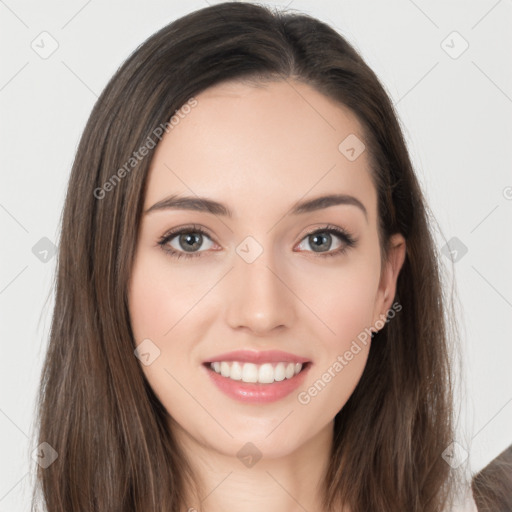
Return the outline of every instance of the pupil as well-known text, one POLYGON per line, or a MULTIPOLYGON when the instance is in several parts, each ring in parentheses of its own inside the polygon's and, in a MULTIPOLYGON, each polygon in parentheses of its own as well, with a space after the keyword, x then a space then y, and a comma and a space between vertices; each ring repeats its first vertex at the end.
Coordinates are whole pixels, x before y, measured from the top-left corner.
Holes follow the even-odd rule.
POLYGON ((323 245, 321 244, 326 244, 325 250, 326 249, 327 251, 330 247, 330 243, 327 243, 329 235, 325 234, 323 235, 319 235, 317 234, 312 236, 314 241, 313 245, 317 247, 321 247, 323 245), (317 242, 319 239, 321 243, 317 244, 317 242))
POLYGON ((194 234, 192 235, 188 234, 184 234, 186 235, 181 235, 180 243, 184 244, 182 245, 186 250, 199 248, 201 245, 202 234, 194 234))

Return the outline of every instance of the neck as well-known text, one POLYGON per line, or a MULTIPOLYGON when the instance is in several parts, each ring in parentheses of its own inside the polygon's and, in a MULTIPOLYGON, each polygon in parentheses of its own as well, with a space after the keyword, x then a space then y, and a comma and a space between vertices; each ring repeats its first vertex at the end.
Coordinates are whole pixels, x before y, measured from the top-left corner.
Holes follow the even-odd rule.
POLYGON ((197 489, 187 489, 188 498, 184 510, 191 512, 223 512, 227 510, 236 510, 240 512, 294 512, 298 510, 321 511, 324 490, 323 485, 330 458, 333 436, 333 421, 319 432, 286 455, 275 457, 261 452, 247 444, 243 456, 225 453, 200 443, 177 425, 173 423, 173 433, 191 465, 197 485, 197 489))

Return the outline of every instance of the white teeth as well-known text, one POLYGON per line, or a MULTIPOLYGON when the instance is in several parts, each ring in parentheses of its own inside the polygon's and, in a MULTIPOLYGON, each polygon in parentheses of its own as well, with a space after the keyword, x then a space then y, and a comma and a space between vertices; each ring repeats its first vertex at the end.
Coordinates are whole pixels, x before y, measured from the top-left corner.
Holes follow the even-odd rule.
POLYGON ((258 380, 258 369, 256 365, 251 363, 245 363, 242 367, 242 382, 256 383, 258 380))
POLYGON ((242 366, 237 362, 233 362, 231 366, 229 377, 234 380, 241 380, 243 374, 242 370, 242 366))
POLYGON ((219 362, 210 363, 210 368, 223 376, 239 381, 250 383, 262 383, 267 384, 291 378, 299 373, 302 369, 302 363, 288 363, 284 362, 274 363, 266 363, 259 365, 253 363, 227 362, 223 361, 219 362))
POLYGON ((229 363, 225 362, 221 362, 221 366, 220 371, 221 375, 225 377, 229 377, 230 375, 230 367, 229 363))
POLYGON ((260 366, 258 374, 258 381, 261 383, 272 383, 274 380, 274 370, 271 364, 266 363, 260 366))
POLYGON ((285 379, 285 364, 283 363, 278 363, 275 368, 274 370, 275 374, 274 375, 274 379, 277 381, 281 381, 285 379))

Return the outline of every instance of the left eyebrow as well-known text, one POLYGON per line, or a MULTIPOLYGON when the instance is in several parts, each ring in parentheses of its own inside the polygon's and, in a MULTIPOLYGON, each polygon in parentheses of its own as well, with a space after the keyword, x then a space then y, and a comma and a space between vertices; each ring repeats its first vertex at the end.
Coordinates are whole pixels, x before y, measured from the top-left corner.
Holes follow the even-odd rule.
POLYGON ((364 214, 366 219, 368 219, 368 214, 366 209, 362 202, 354 196, 343 194, 334 194, 332 195, 322 196, 306 201, 296 203, 291 209, 290 213, 295 215, 305 213, 307 213, 326 208, 337 205, 351 205, 360 209, 364 214))
MULTIPOLYGON (((172 195, 156 203, 145 211, 144 214, 148 214, 152 211, 170 209, 180 209, 205 212, 231 218, 233 217, 233 213, 226 205, 208 198, 202 197, 172 195)), ((368 221, 368 216, 366 208, 360 200, 353 196, 344 194, 334 194, 319 197, 309 200, 295 203, 290 210, 288 214, 298 215, 315 211, 338 205, 351 205, 356 207, 362 211, 368 221)))

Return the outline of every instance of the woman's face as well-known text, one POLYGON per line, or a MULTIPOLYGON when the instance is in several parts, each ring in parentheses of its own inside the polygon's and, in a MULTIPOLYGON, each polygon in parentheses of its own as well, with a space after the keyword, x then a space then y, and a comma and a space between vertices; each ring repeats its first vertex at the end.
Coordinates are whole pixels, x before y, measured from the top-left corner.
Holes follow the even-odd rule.
POLYGON ((377 226, 377 195, 369 173, 369 155, 362 144, 363 128, 351 112, 306 85, 295 82, 276 82, 257 87, 229 82, 208 89, 196 97, 197 102, 162 139, 152 160, 129 292, 129 306, 135 341, 147 380, 175 423, 176 435, 234 457, 248 441, 265 456, 276 457, 290 453, 331 429, 333 418, 348 400, 364 370, 370 345, 369 328, 380 328, 394 295, 396 278, 405 250, 404 244, 391 251, 390 263, 381 271, 377 226), (312 199, 337 195, 339 200, 311 203, 312 199), (166 199, 186 197, 191 200, 173 205, 166 199), (222 206, 207 206, 206 199, 222 206), (184 233, 167 235, 182 228, 184 233))

